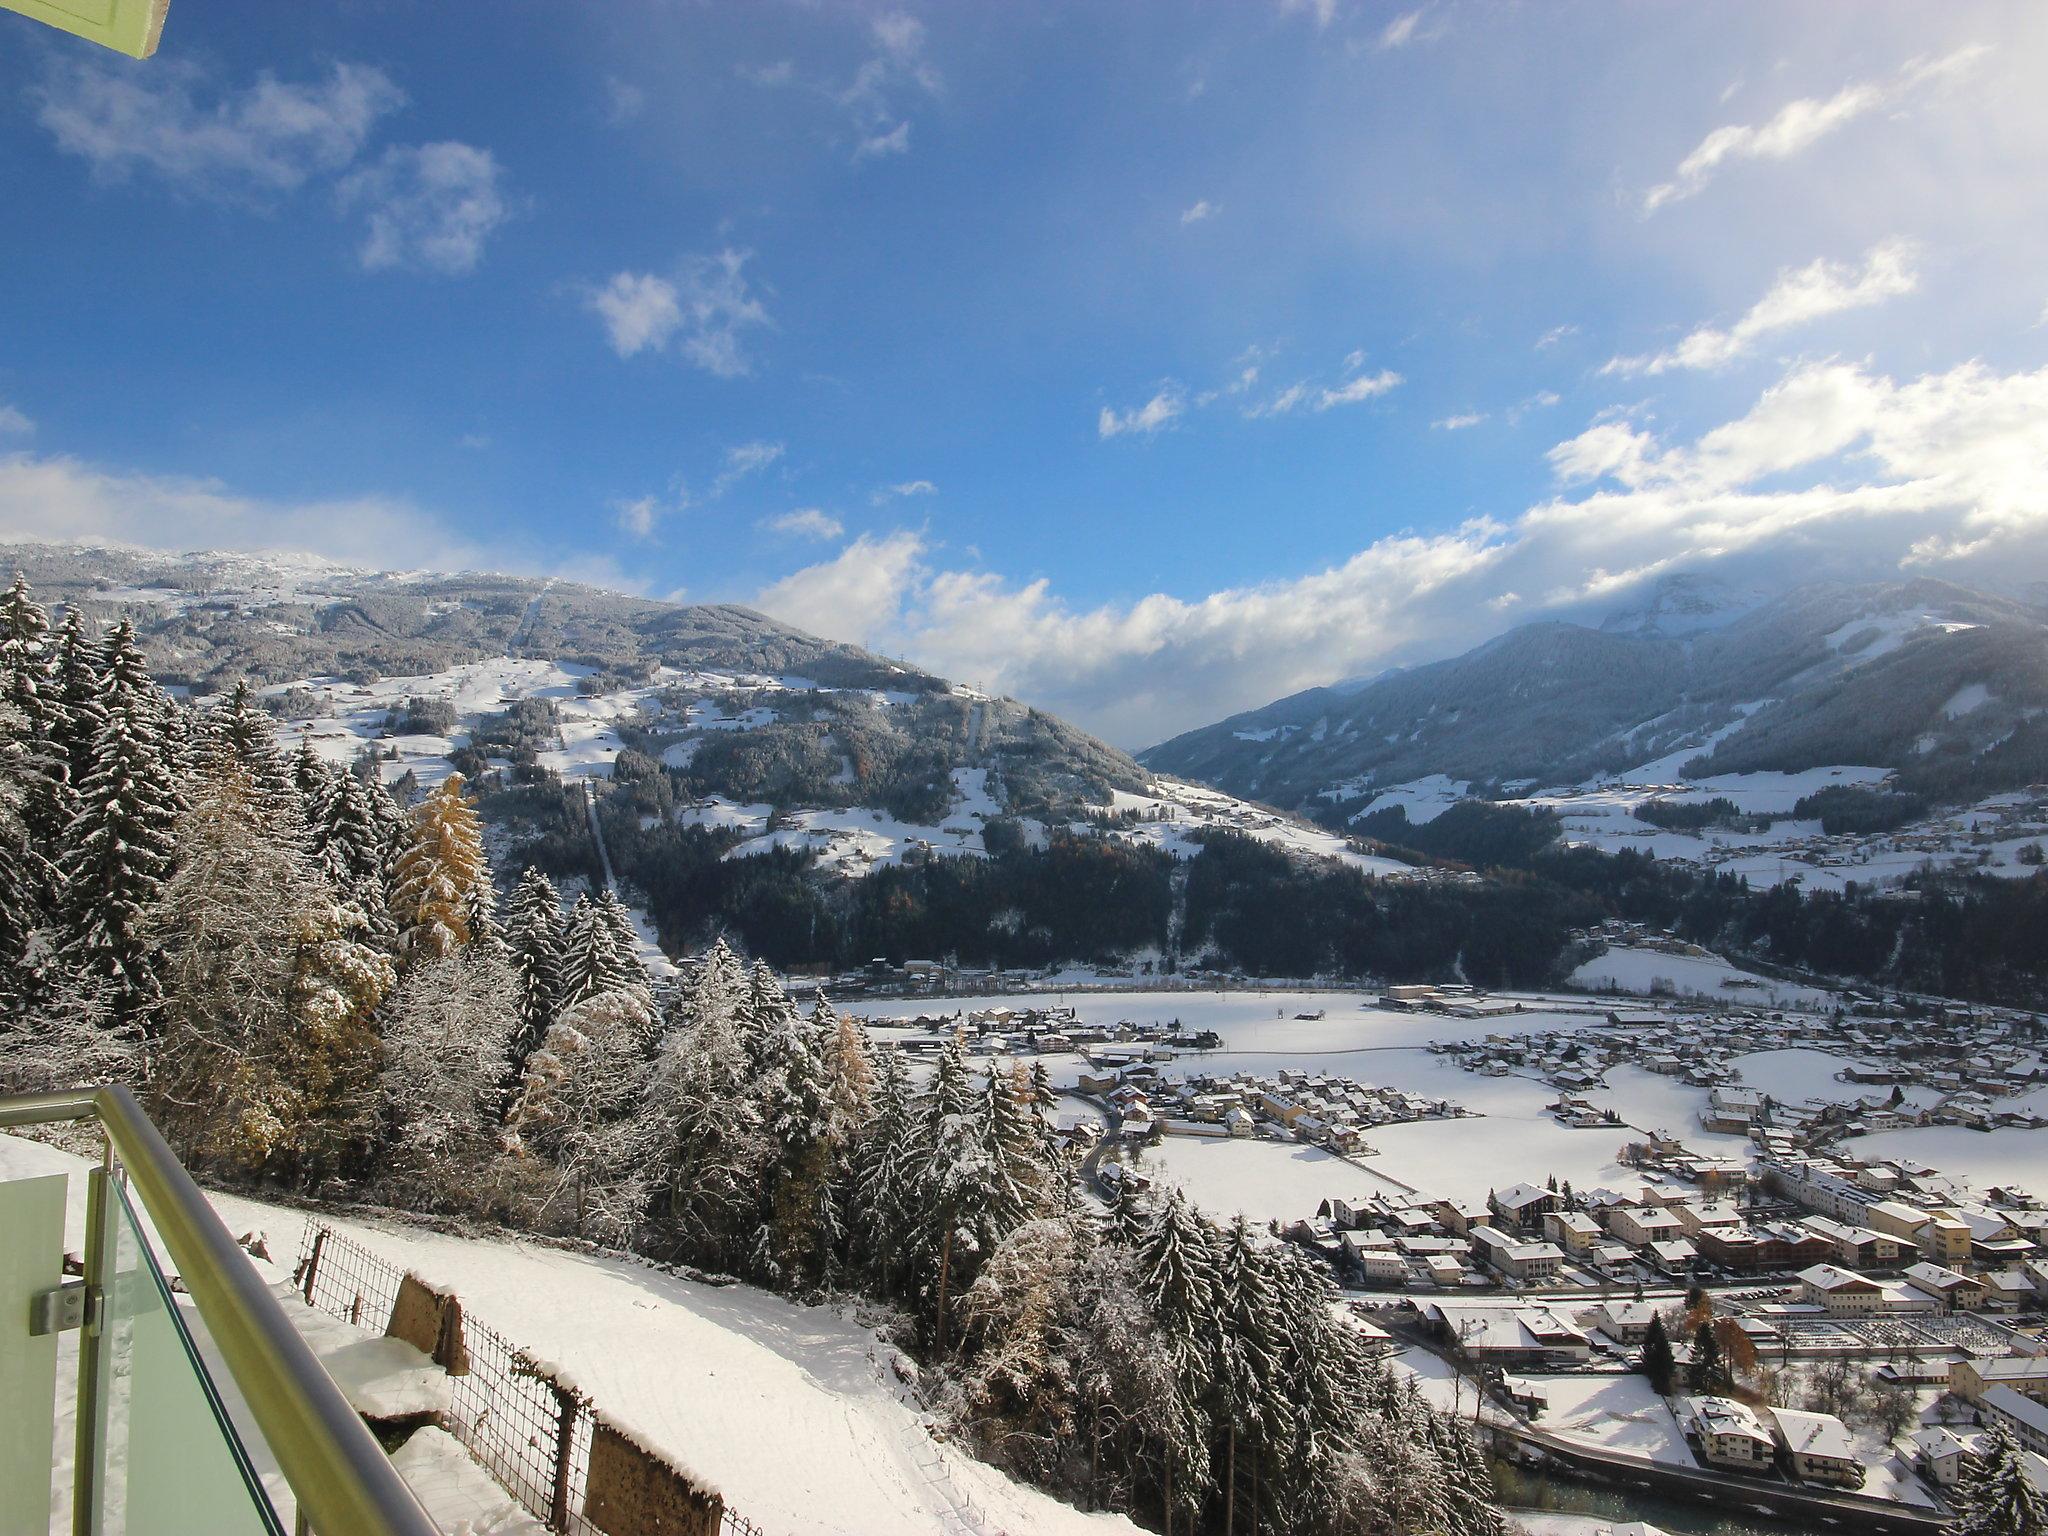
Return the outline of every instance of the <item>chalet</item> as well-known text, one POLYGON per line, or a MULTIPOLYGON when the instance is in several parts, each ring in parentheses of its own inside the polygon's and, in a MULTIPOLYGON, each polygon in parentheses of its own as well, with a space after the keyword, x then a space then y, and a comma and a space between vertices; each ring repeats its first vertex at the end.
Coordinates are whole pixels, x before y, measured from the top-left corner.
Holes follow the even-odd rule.
POLYGON ((1478 1227, 1471 1232, 1472 1250, 1480 1260, 1512 1280, 1526 1282, 1554 1279, 1561 1271, 1564 1255, 1556 1245, 1546 1242, 1525 1242, 1490 1227, 1478 1227))
POLYGON ((1698 1251, 1690 1240, 1683 1237, 1649 1243, 1646 1252, 1651 1262, 1660 1272, 1675 1278, 1682 1278, 1691 1274, 1699 1259, 1698 1251))
POLYGON ((2039 1455, 2048 1455, 2048 1403, 2023 1395, 2009 1387, 1999 1386, 1986 1390, 1978 1404, 1980 1417, 1984 1422, 2001 1426, 2026 1450, 2039 1455))
POLYGON ((1904 1270, 1903 1277, 1907 1285, 1936 1299, 1944 1312, 1974 1309, 1982 1304, 1985 1292, 1984 1283, 1974 1278, 1932 1263, 1920 1262, 1904 1270))
POLYGON ((1544 1239, 1559 1246, 1568 1254, 1588 1256, 1601 1237, 1601 1229, 1593 1219, 1582 1212, 1572 1211, 1551 1211, 1542 1216, 1542 1234, 1544 1239))
POLYGON ((1483 1205, 1440 1198, 1430 1208, 1438 1223, 1446 1230, 1461 1236, 1467 1235, 1474 1226, 1491 1225, 1494 1218, 1491 1209, 1483 1205))
POLYGON ((1967 1357, 1949 1365, 1948 1391, 1965 1401, 1976 1404, 1991 1390, 2002 1388, 2048 1403, 2048 1356, 2007 1356, 1992 1358, 1967 1357))
POLYGON ((1770 1468, 1775 1461, 1776 1437, 1756 1412, 1743 1403, 1719 1397, 1689 1397, 1685 1399, 1686 1433, 1698 1442, 1700 1452, 1709 1465, 1754 1472, 1770 1468))
POLYGON ((1519 1183, 1489 1194, 1488 1204, 1495 1216, 1521 1232, 1538 1228, 1543 1214, 1561 1208, 1561 1198, 1557 1193, 1525 1184, 1519 1183))
POLYGON ((1652 1318, 1657 1315, 1658 1308, 1650 1302, 1610 1300, 1603 1303, 1596 1313, 1600 1329, 1619 1342, 1629 1345, 1639 1344, 1646 1337, 1652 1318))
POLYGON ((1472 1359, 1504 1369, 1557 1369, 1586 1364, 1592 1354, 1586 1334, 1559 1309, 1542 1303, 1516 1306, 1426 1302, 1419 1310, 1441 1339, 1455 1344, 1472 1359))
POLYGON ((1826 1217, 1815 1216, 1805 1219, 1800 1225, 1826 1240, 1832 1246, 1834 1259, 1845 1267, 1895 1269, 1901 1257, 1901 1239, 1869 1228, 1837 1221, 1826 1217))
POLYGON ((1839 1418, 1826 1414, 1775 1408, 1769 1410, 1775 1425, 1775 1437, 1798 1477, 1842 1487, 1859 1488, 1864 1482, 1864 1468, 1855 1453, 1852 1435, 1839 1418))
POLYGON ((1878 1283, 1862 1275, 1833 1264, 1824 1263, 1802 1270, 1797 1277, 1800 1297, 1806 1304, 1820 1306, 1829 1316, 1867 1316, 1882 1310, 1883 1290, 1878 1283))
POLYGON ((1681 1237, 1684 1232, 1678 1218, 1668 1210, 1650 1207, 1624 1207, 1612 1207, 1605 1214, 1607 1228, 1618 1240, 1640 1247, 1681 1237))

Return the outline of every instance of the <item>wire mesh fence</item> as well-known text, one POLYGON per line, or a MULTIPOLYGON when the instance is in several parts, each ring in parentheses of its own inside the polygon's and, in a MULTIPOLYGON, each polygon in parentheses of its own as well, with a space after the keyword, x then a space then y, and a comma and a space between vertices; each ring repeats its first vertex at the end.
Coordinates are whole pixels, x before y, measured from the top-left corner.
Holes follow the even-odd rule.
MULTIPOLYGON (((584 1511, 597 1410, 589 1397, 555 1369, 466 1313, 460 1322, 466 1372, 449 1376, 452 1397, 447 1429, 529 1513, 563 1536, 603 1536, 584 1511)), ((309 1305, 373 1333, 383 1332, 397 1305, 406 1272, 323 1224, 312 1223, 303 1236, 293 1283, 309 1305)), ((764 1529, 729 1508, 722 1508, 720 1529, 724 1536, 770 1536, 764 1529)))

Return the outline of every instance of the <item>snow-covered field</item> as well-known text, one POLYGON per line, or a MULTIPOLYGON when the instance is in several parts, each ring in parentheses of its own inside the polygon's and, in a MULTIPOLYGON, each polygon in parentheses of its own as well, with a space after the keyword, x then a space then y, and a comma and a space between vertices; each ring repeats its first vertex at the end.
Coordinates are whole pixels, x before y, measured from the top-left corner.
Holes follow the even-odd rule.
POLYGON ((1741 969, 1716 955, 1685 955, 1618 944, 1576 968, 1570 982, 1596 992, 1649 996, 1662 982, 1681 995, 1700 997, 1730 1006, 1822 1008, 1830 1002, 1830 994, 1820 988, 1774 980, 1741 969))
MULTIPOLYGON (((1472 1074, 1423 1047, 1431 1040, 1585 1027, 1595 1015, 1562 1012, 1531 997, 1529 1012, 1473 1021, 1362 1006, 1357 992, 1216 993, 1120 991, 1073 994, 1065 999, 1085 1023, 1180 1021, 1190 1030, 1214 1029, 1225 1042, 1220 1050, 1186 1054, 1162 1069, 1170 1076, 1247 1072, 1264 1075, 1287 1069, 1326 1073, 1455 1102, 1476 1113, 1466 1117, 1377 1127, 1366 1135, 1374 1154, 1349 1162, 1304 1147, 1244 1140, 1170 1139, 1148 1155, 1148 1172, 1178 1185, 1211 1214, 1290 1218, 1311 1216, 1324 1198, 1399 1191, 1376 1175, 1436 1197, 1482 1201, 1490 1190, 1554 1175, 1581 1188, 1635 1189, 1641 1178, 1617 1162, 1621 1147, 1644 1131, 1670 1130, 1701 1150, 1737 1154, 1749 1147, 1745 1138, 1704 1134, 1696 1123, 1707 1091, 1628 1066, 1609 1073, 1609 1087, 1587 1095, 1595 1106, 1621 1114, 1623 1127, 1574 1130, 1545 1113, 1557 1090, 1531 1077, 1472 1074), (1293 1016, 1321 1011, 1321 1020, 1293 1016)), ((875 1019, 1047 1004, 1046 995, 866 1003, 856 1010, 875 1019)), ((1042 1058, 1057 1086, 1072 1087, 1083 1064, 1077 1054, 1042 1058)))
MULTIPOLYGON (((359 1219, 332 1223, 379 1255, 455 1288, 469 1311, 537 1355, 560 1364, 607 1412, 714 1483, 734 1508, 775 1536, 819 1533, 871 1536, 977 1529, 968 1506, 980 1513, 981 1529, 1033 1536, 1135 1531, 1122 1517, 1084 1514, 934 1441, 890 1364, 894 1352, 869 1329, 833 1310, 793 1305, 746 1286, 708 1287, 631 1263, 562 1251, 511 1239, 471 1240, 359 1219)), ((263 1231, 278 1264, 260 1267, 271 1280, 287 1279, 306 1217, 297 1211, 217 1194, 211 1200, 232 1232, 263 1231)), ((73 1246, 82 1241, 83 1161, 19 1139, 0 1135, 0 1179, 53 1171, 73 1173, 73 1246)))
POLYGON ((2036 1195, 2048 1197, 2048 1129, 2005 1128, 1984 1132, 1960 1126, 1927 1126, 1874 1134, 1848 1144, 1857 1155, 1874 1158, 1912 1158, 1981 1187, 2014 1183, 2036 1195))

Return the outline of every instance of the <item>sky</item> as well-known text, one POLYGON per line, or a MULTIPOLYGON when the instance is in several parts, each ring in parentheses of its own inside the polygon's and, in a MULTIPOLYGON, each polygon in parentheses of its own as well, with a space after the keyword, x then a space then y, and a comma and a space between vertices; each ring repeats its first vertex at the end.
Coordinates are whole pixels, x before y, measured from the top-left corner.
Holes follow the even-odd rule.
POLYGON ((2048 562, 2048 8, 1911 1, 1837 5, 1311 0, 992 6, 636 0, 473 7, 383 0, 305 7, 173 0, 159 54, 139 64, 0 12, 0 536, 312 552, 359 565, 542 573, 680 601, 731 601, 1046 706, 1132 749, 1299 689, 1452 654, 1520 622, 1599 619, 1681 571, 1751 588, 1927 575, 2024 594, 2048 562))

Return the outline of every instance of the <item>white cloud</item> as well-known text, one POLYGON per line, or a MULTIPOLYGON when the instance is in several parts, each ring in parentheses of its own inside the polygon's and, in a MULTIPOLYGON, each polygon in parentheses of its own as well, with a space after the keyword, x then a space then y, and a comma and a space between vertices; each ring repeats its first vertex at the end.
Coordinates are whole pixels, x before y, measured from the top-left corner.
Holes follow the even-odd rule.
POLYGON ((1334 407, 1362 402, 1388 392, 1404 382, 1401 375, 1390 370, 1383 370, 1376 374, 1357 376, 1334 388, 1326 388, 1317 395, 1314 407, 1316 411, 1325 411, 1334 407))
POLYGON ((980 678, 1135 747, 1312 684, 1461 649, 1490 636, 1509 609, 1524 617, 1584 612, 1669 569, 1720 569, 1748 580, 1932 570, 1966 581, 2048 561, 2048 369, 2002 375, 1976 362, 1902 383, 1849 364, 1795 367, 1740 416, 1688 440, 1670 440, 1621 419, 1600 422, 1550 452, 1562 490, 1508 521, 1480 518, 1443 532, 1389 535, 1326 569, 1188 598, 1164 593, 1086 608, 1064 601, 1044 579, 1019 585, 987 571, 946 563, 914 533, 869 540, 777 584, 760 604, 822 633, 914 656, 948 676, 980 678))
POLYGON ((489 447, 492 440, 488 434, 477 432, 463 434, 458 440, 458 446, 466 450, 479 451, 489 447))
MULTIPOLYGON (((1310 399, 1313 393, 1313 386, 1304 381, 1297 381, 1263 402, 1256 402, 1246 407, 1242 413, 1246 419, 1256 419, 1289 414, 1302 404, 1310 399)), ((1256 379, 1256 369, 1247 369, 1238 382, 1248 388, 1256 379)))
POLYGON ((1536 350, 1546 350, 1579 331, 1579 326, 1567 323, 1555 326, 1543 333, 1534 344, 1536 350))
POLYGON ((907 153, 909 148, 910 123, 907 119, 899 122, 891 129, 862 138, 856 147, 854 154, 856 160, 907 153))
POLYGON ((1645 195, 1642 208, 1646 215, 1701 191, 1726 162, 1745 160, 1787 160, 1857 119, 1902 100, 1923 85, 1956 79, 1970 71, 1988 49, 1971 45, 1934 60, 1914 59, 1887 80, 1852 82, 1828 98, 1796 98, 1761 125, 1727 125, 1713 130, 1681 161, 1671 180, 1652 187, 1645 195))
POLYGON ((1819 258, 1802 268, 1782 270, 1768 292, 1728 330, 1700 326, 1675 347, 1654 355, 1613 358, 1600 369, 1603 374, 1654 375, 1673 369, 1709 369, 1723 366, 1749 354, 1757 338, 1847 310, 1876 305, 1889 298, 1912 292, 1917 285, 1916 252, 1909 242, 1894 239, 1871 248, 1860 267, 1819 258))
POLYGON ((1180 223, 1184 227, 1209 219, 1220 211, 1219 207, 1202 198, 1184 210, 1180 216, 1180 223))
POLYGON ((1106 406, 1100 410, 1097 423, 1099 436, 1104 439, 1135 433, 1150 435, 1170 425, 1185 412, 1184 395, 1177 385, 1169 383, 1141 406, 1132 408, 1120 413, 1106 406))
POLYGON ((724 456, 723 468, 713 483, 712 496, 721 496, 742 479, 766 469, 784 457, 785 446, 781 441, 753 440, 729 447, 724 456))
POLYGON ((878 488, 870 497, 871 504, 881 505, 894 498, 904 498, 935 494, 937 490, 935 483, 926 479, 914 479, 878 488))
POLYGON ((1505 413, 1511 426, 1519 425, 1523 418, 1535 410, 1553 407, 1561 403, 1561 397, 1555 392, 1547 389, 1538 391, 1509 407, 1505 413))
POLYGON ((340 172, 355 160, 380 119, 404 106, 405 95, 380 69, 337 62, 322 81, 302 84, 285 83, 266 73, 243 90, 214 89, 204 70, 167 59, 139 72, 111 64, 70 62, 54 64, 35 93, 38 119, 65 152, 85 158, 101 180, 122 180, 138 172, 149 173, 188 194, 233 202, 292 192, 313 177, 340 172))
POLYGON ((908 94, 934 95, 940 88, 940 79, 925 57, 925 28, 920 20, 903 12, 885 12, 872 19, 869 30, 878 51, 861 65, 850 85, 836 94, 839 105, 848 113, 856 133, 853 157, 855 161, 908 152, 911 121, 899 103, 908 94))
POLYGON ((837 539, 844 531, 843 524, 836 518, 816 507, 809 507, 762 519, 757 525, 766 531, 785 535, 823 541, 837 539))
POLYGON ((614 77, 608 77, 605 84, 606 119, 614 126, 622 125, 635 119, 643 113, 647 104, 647 94, 641 87, 614 77))
POLYGON ((350 173, 337 186, 341 206, 364 211, 368 226, 357 255, 366 271, 410 266, 458 276, 475 270, 487 239, 511 214, 501 182, 503 172, 490 150, 453 141, 387 148, 379 161, 350 173))
POLYGON ((1327 28, 1336 18, 1338 7, 1337 0, 1280 0, 1280 8, 1283 14, 1292 14, 1305 11, 1312 15, 1319 29, 1327 28))
POLYGON ((1433 429, 1449 431, 1458 431, 1475 427, 1488 419, 1487 412, 1457 414, 1436 420, 1431 423, 1433 429))
POLYGON ((1398 49, 1416 41, 1425 40, 1431 34, 1419 34, 1418 30, 1425 16, 1425 11, 1419 9, 1398 15, 1389 22, 1378 37, 1377 48, 1383 51, 1398 49))
POLYGON ((0 537, 34 541, 120 543, 163 549, 213 549, 299 551, 375 568, 430 567, 449 570, 474 569, 486 564, 483 552, 428 512, 402 499, 368 496, 282 501, 243 495, 212 479, 143 474, 102 467, 73 457, 19 452, 0 455, 0 537))
POLYGON ((36 425, 27 415, 18 408, 5 402, 0 402, 0 435, 25 436, 33 434, 36 425))
POLYGON ((673 283, 652 274, 621 272, 589 296, 589 304, 603 320, 611 346, 622 359, 649 348, 660 349, 683 324, 680 297, 673 283))
POLYGON ((744 376, 752 366, 743 349, 743 332, 772 324, 766 309, 743 271, 751 253, 728 248, 717 253, 686 258, 674 279, 650 273, 620 272, 587 296, 587 305, 599 315, 613 350, 624 359, 645 350, 662 351, 674 340, 683 358, 720 377, 744 376))
POLYGON ((663 514, 663 509, 658 499, 651 495, 614 502, 615 521, 620 530, 635 538, 645 539, 650 537, 663 514))
POLYGON ((753 606, 815 634, 837 639, 881 636, 897 620, 905 595, 920 571, 925 545, 915 534, 900 532, 880 538, 863 534, 832 560, 802 569, 762 590, 753 606))

